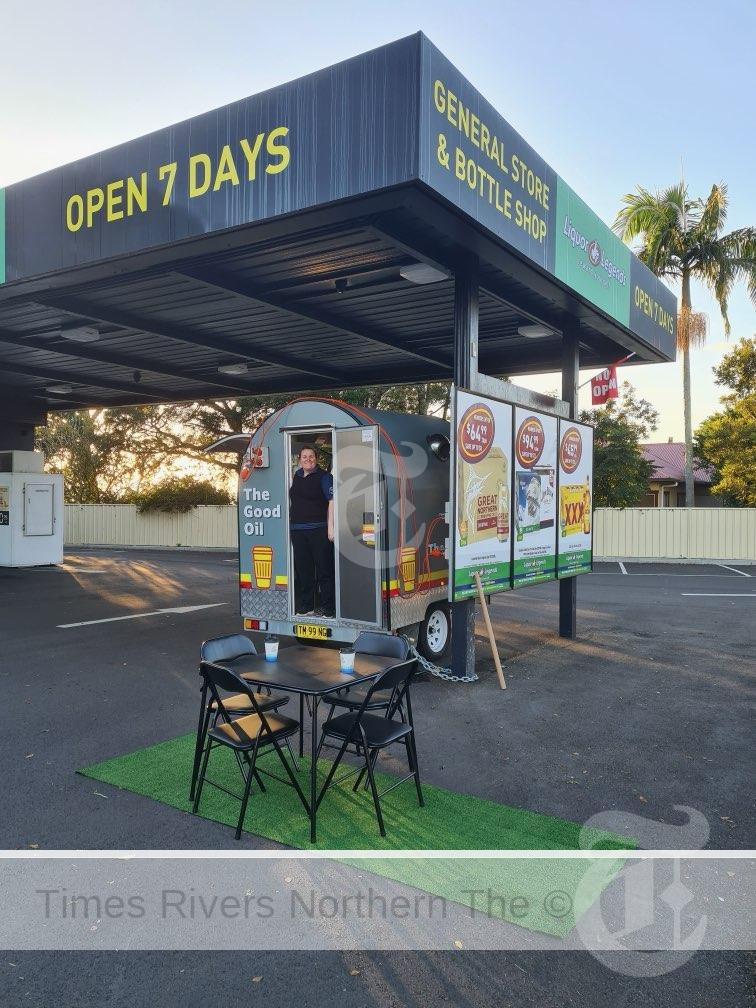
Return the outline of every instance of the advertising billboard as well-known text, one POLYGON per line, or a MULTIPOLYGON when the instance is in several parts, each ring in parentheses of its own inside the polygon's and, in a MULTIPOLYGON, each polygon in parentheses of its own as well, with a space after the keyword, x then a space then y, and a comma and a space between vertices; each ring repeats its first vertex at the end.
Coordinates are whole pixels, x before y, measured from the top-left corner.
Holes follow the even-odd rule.
POLYGON ((451 531, 454 537, 453 601, 474 597, 477 593, 474 575, 479 574, 483 589, 488 594, 511 588, 511 565, 512 405, 460 390, 456 394, 455 422, 456 428, 454 519, 451 531))
POLYGON ((593 483, 593 428, 575 421, 559 419, 558 482, 558 502, 559 512, 557 546, 557 574, 560 578, 590 572, 592 568, 592 505, 593 483))
POLYGON ((514 466, 513 499, 514 519, 513 580, 514 587, 553 579, 556 575, 557 460, 557 439, 558 425, 556 417, 517 406, 514 412, 514 435, 513 444, 514 466))

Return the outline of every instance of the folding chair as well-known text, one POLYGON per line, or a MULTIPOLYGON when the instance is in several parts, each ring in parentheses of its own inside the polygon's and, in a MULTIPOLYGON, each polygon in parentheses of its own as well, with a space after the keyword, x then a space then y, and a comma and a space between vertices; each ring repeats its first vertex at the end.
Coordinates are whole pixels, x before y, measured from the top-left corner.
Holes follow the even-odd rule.
MULTIPOLYGON (((232 634, 210 639, 201 644, 200 662, 224 662, 245 654, 257 654, 256 647, 244 634, 232 634)), ((189 798, 193 801, 205 737, 211 722, 216 723, 219 714, 217 706, 212 699, 208 700, 208 687, 204 677, 202 678, 201 699, 189 798)), ((253 709, 246 694, 237 694, 226 698, 224 705, 228 713, 234 716, 250 713, 253 709)), ((258 696, 258 703, 262 710, 277 710, 289 701, 289 696, 271 696, 268 690, 268 697, 258 696)), ((298 766, 288 738, 286 742, 296 770, 298 766)))
POLYGON ((359 772, 353 791, 357 791, 364 775, 368 778, 379 826, 381 836, 386 836, 379 797, 413 777, 414 778, 419 805, 424 806, 418 767, 410 694, 410 683, 416 671, 417 659, 412 659, 394 665, 378 676, 367 692, 358 710, 331 717, 324 723, 318 753, 324 747, 340 749, 317 799, 317 809, 331 783, 339 783, 359 772), (398 742, 405 745, 410 773, 379 793, 375 784, 374 765, 380 751, 398 742), (354 768, 334 782, 334 774, 347 751, 364 757, 364 767, 354 768), (389 700, 385 707, 385 716, 381 717, 368 712, 374 695, 390 690, 389 700), (393 715, 406 703, 407 721, 395 720, 393 715), (340 746, 327 743, 328 738, 334 739, 340 746))
MULTIPOLYGON (((406 660, 409 652, 409 645, 404 638, 383 633, 364 631, 359 636, 354 646, 356 653, 398 658, 401 662, 406 660)), ((342 693, 327 696, 325 700, 330 706, 326 719, 332 716, 336 707, 358 711, 366 697, 361 690, 354 691, 347 689, 342 693)), ((374 697, 366 709, 370 711, 388 709, 391 698, 391 691, 374 697)))
POLYGON ((206 733, 202 758, 193 805, 193 813, 197 813, 205 782, 242 802, 235 837, 238 841, 241 835, 252 783, 253 776, 264 793, 265 788, 260 775, 264 775, 294 787, 306 811, 310 814, 309 806, 293 770, 289 765, 281 745, 299 730, 299 722, 274 711, 264 711, 253 688, 234 672, 208 662, 200 666, 219 716, 206 733), (211 750, 223 745, 233 751, 244 781, 243 795, 238 795, 206 776, 211 750), (222 692, 247 695, 253 712, 236 719, 232 718, 222 697, 222 692), (269 750, 271 746, 276 751, 289 779, 285 780, 266 769, 258 769, 257 764, 258 755, 269 750))

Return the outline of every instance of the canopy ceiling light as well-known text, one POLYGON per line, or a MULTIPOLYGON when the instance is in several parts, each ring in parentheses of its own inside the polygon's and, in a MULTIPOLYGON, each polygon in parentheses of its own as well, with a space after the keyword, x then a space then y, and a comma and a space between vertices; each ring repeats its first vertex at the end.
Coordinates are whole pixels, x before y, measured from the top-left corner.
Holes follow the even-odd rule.
POLYGON ((401 277, 411 282, 419 285, 439 282, 451 278, 449 273, 425 263, 414 263, 400 268, 399 272, 401 277))
POLYGON ((544 325, 538 324, 519 326, 517 332, 523 337, 527 339, 538 339, 553 335, 554 331, 544 325))
POLYGON ((90 343, 96 341, 100 338, 100 334, 98 330, 91 326, 80 326, 61 330, 60 334, 63 339, 81 343, 90 343))
POLYGON ((218 372, 227 375, 242 375, 247 373, 249 364, 242 362, 224 365, 218 367, 218 372))
POLYGON ((64 395, 69 394, 73 391, 73 387, 69 384, 55 384, 46 387, 46 391, 50 393, 64 395))

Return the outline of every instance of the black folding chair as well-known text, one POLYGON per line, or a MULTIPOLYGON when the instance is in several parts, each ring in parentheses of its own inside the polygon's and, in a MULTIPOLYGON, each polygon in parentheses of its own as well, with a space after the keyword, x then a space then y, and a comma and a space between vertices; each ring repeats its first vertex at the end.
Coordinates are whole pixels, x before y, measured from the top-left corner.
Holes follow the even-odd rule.
MULTIPOLYGON (((232 634, 210 639, 201 644, 200 662, 224 662, 245 654, 257 654, 256 647, 244 634, 232 634)), ((205 737, 210 725, 218 720, 219 712, 214 700, 208 698, 208 685, 203 675, 201 690, 201 699, 189 799, 193 800, 201 759, 205 737)), ((246 694, 238 693, 225 699, 224 705, 228 713, 233 716, 246 714, 254 711, 246 694)), ((272 696, 268 689, 268 696, 258 695, 258 704, 262 710, 277 710, 289 701, 289 696, 272 696)), ((288 738, 286 742, 295 767, 298 771, 298 765, 288 738)))
POLYGON ((192 811, 197 814, 204 782, 242 801, 235 837, 238 841, 241 835, 253 778, 264 793, 265 789, 261 774, 294 787, 306 811, 310 814, 309 806, 294 772, 287 760, 281 745, 299 730, 299 722, 275 711, 263 710, 258 695, 240 676, 228 669, 208 663, 201 664, 201 670, 218 713, 218 718, 206 733, 201 765, 192 811), (218 746, 228 747, 234 752, 244 783, 243 795, 238 795, 206 776, 210 752, 218 746), (248 698, 253 712, 236 719, 232 718, 223 701, 222 693, 243 694, 248 698), (275 750, 288 776, 286 780, 257 765, 257 757, 271 748, 275 750))
POLYGON ((381 836, 386 836, 379 797, 410 779, 414 778, 419 805, 424 806, 418 767, 410 694, 410 683, 416 672, 417 660, 413 659, 398 663, 379 675, 368 690, 358 710, 347 712, 328 719, 323 726, 318 752, 325 746, 339 750, 317 799, 317 809, 331 783, 337 784, 358 773, 353 791, 357 791, 365 773, 369 781, 381 836), (405 746, 410 773, 378 793, 375 782, 374 765, 380 751, 400 741, 405 746), (334 776, 343 756, 348 752, 364 757, 364 766, 354 768, 334 782, 334 776), (390 692, 383 717, 369 713, 374 694, 390 692), (396 720, 395 716, 402 705, 406 705, 406 720, 396 720), (330 744, 326 739, 334 739, 338 745, 330 744))
MULTIPOLYGON (((356 653, 398 658, 401 662, 408 658, 409 646, 404 638, 383 633, 364 631, 359 636, 354 646, 356 653)), ((335 707, 356 711, 360 709, 365 698, 364 691, 347 689, 343 692, 325 697, 330 707, 326 718, 332 717, 335 707)), ((387 689, 374 696, 367 708, 368 711, 387 710, 390 704, 392 691, 387 689)))

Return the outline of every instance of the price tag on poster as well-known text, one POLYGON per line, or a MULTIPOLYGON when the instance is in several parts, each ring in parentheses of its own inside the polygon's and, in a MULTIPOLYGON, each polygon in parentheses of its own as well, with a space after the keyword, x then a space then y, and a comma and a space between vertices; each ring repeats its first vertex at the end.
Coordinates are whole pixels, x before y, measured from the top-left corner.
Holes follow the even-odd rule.
POLYGON ((560 578, 590 572, 592 568, 592 491, 593 469, 593 427, 560 418, 559 423, 559 504, 557 573, 560 578))
POLYGON ((557 418, 517 406, 515 410, 514 433, 514 475, 513 494, 514 524, 513 579, 514 587, 550 580, 556 576, 557 442, 557 418))
POLYGON ((459 390, 456 395, 455 417, 456 427, 456 493, 455 498, 453 600, 458 601, 475 596, 477 591, 473 576, 478 573, 484 590, 488 595, 511 588, 511 485, 512 405, 459 390))

